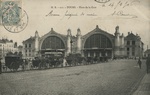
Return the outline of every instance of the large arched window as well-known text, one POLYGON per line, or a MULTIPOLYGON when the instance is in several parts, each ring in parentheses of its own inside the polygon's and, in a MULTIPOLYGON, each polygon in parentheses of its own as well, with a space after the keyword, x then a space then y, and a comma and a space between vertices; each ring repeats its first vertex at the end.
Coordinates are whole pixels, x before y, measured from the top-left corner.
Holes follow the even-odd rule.
POLYGON ((65 49, 65 46, 63 42, 59 37, 55 36, 50 36, 48 37, 43 41, 41 49, 65 49))
POLYGON ((108 37, 104 35, 100 34, 94 34, 92 35, 88 38, 87 39, 85 43, 84 48, 112 48, 112 44, 108 37))

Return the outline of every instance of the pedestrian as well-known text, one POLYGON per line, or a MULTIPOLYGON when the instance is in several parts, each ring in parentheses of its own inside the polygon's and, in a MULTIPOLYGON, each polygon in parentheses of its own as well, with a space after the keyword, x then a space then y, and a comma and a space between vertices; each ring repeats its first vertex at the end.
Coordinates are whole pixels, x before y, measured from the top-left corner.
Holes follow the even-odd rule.
POLYGON ((24 72, 25 68, 25 60, 23 60, 22 65, 22 69, 24 72))
POLYGON ((0 75, 2 72, 2 68, 1 57, 0 60, 0 75))
POLYGON ((140 69, 141 69, 141 65, 142 63, 139 57, 138 64, 140 69))
MULTIPOLYGON (((28 70, 31 70, 32 61, 31 57, 28 61, 28 70)), ((44 61, 44 58, 42 58, 42 61, 44 61)), ((45 63, 43 62, 42 62, 43 64, 45 63)))
POLYGON ((150 69, 150 54, 149 54, 146 61, 146 70, 148 74, 148 69, 150 69))
POLYGON ((64 68, 67 64, 65 56, 63 59, 63 66, 64 68))

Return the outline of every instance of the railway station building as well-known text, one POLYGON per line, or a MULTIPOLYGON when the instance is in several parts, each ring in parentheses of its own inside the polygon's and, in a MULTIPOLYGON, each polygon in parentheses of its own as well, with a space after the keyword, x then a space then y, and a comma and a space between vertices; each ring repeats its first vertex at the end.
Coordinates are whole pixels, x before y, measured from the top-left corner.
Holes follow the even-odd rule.
MULTIPOLYGON (((125 37, 124 34, 119 31, 119 26, 116 26, 113 31, 114 31, 114 34, 111 34, 99 28, 98 24, 94 29, 90 31, 86 34, 85 35, 81 35, 82 29, 81 31, 78 27, 77 31, 76 36, 72 35, 71 30, 72 29, 68 29, 66 32, 66 35, 60 33, 55 31, 52 27, 50 31, 50 32, 41 37, 39 35, 37 31, 36 31, 34 36, 27 39, 28 40, 23 41, 23 50, 24 50, 23 54, 24 58, 32 58, 40 56, 47 56, 45 57, 54 56, 62 56, 64 57, 70 55, 68 54, 73 54, 77 53, 80 54, 85 57, 96 57, 94 56, 100 57, 107 56, 108 58, 112 58, 117 57, 115 58, 131 57, 130 53, 129 53, 127 45, 129 43, 127 42, 133 39, 128 39, 131 37, 128 37, 129 35, 125 37)), ((135 39, 135 42, 138 46, 139 42, 141 45, 141 39, 139 39, 137 43, 135 39)), ((134 56, 132 54, 132 57, 139 56, 140 55, 134 54, 134 56)), ((142 44, 140 48, 143 48, 143 44, 142 44)), ((135 47, 137 46, 135 45, 134 45, 135 47)))

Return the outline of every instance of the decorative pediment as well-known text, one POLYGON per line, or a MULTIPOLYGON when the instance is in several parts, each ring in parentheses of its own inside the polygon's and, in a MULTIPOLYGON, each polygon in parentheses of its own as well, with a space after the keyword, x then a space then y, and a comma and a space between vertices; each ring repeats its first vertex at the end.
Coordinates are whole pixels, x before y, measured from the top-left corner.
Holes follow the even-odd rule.
POLYGON ((102 34, 107 36, 111 39, 115 38, 113 37, 115 36, 99 28, 98 25, 97 25, 95 29, 88 33, 83 36, 82 35, 82 39, 86 39, 88 37, 93 34, 102 34))
POLYGON ((82 38, 82 46, 83 48, 87 39, 94 35, 100 35, 98 36, 103 35, 105 35, 103 37, 109 38, 107 39, 111 42, 109 43, 112 43, 112 47, 114 47, 114 42, 115 36, 111 34, 110 34, 107 32, 99 28, 98 25, 97 25, 95 29, 83 36, 82 36, 81 40, 82 38))
POLYGON ((60 38, 62 41, 63 39, 63 41, 66 47, 67 36, 62 34, 60 34, 54 31, 52 27, 51 30, 51 31, 45 34, 45 35, 40 38, 40 48, 44 40, 50 36, 56 36, 60 38))

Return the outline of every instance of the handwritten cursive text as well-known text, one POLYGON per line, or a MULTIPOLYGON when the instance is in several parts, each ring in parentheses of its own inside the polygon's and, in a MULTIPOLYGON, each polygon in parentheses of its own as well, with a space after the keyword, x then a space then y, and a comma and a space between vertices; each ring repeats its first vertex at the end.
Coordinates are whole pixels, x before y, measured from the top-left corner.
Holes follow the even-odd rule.
POLYGON ((103 0, 94 0, 101 5, 103 7, 109 7, 114 9, 123 8, 121 9, 131 6, 136 5, 136 4, 141 2, 138 0, 121 0, 117 1, 103 0))
POLYGON ((52 10, 45 16, 60 16, 60 14, 52 12, 54 11, 52 10))
POLYGON ((122 17, 130 19, 133 18, 137 18, 137 16, 133 14, 125 13, 121 10, 122 11, 115 11, 110 15, 115 16, 122 17))

